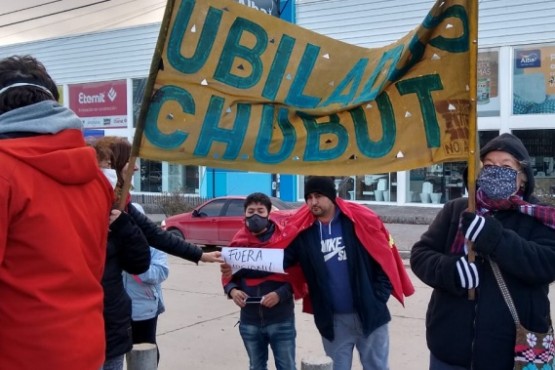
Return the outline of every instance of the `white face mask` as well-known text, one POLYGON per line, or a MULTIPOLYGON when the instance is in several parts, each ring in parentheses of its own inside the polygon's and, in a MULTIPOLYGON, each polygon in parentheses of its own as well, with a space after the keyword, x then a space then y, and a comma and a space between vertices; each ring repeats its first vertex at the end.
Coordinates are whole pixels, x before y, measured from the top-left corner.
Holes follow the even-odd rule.
POLYGON ((110 169, 102 168, 101 170, 111 185, 114 190, 117 184, 117 174, 115 169, 110 169))

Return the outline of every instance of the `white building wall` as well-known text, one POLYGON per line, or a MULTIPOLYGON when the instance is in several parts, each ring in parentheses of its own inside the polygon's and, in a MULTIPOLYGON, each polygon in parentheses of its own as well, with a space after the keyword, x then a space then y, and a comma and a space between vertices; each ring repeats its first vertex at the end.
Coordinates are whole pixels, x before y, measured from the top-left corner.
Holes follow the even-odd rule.
POLYGON ((42 61, 57 84, 66 84, 104 81, 129 78, 145 78, 148 74, 150 65, 158 35, 160 23, 123 29, 77 35, 48 40, 4 46, 0 46, 0 58, 16 54, 30 54, 42 61))
MULTIPOLYGON (((420 24, 436 1, 430 0, 296 0, 296 24, 327 36, 352 44, 364 47, 380 47, 391 43, 399 39, 420 24)), ((555 0, 533 0, 529 1, 513 0, 479 0, 479 47, 486 47, 549 42, 555 42, 555 0)))

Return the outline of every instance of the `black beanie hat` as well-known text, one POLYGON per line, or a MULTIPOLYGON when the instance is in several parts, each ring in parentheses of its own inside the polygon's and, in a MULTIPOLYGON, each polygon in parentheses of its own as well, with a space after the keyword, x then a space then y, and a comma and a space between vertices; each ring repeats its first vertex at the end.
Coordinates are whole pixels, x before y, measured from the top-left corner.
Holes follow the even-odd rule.
POLYGON ((336 195, 336 191, 334 182, 331 177, 317 176, 310 176, 305 184, 305 188, 304 195, 306 201, 309 194, 314 193, 318 193, 323 195, 330 199, 330 200, 335 201, 336 195))
POLYGON ((524 192, 524 199, 528 199, 534 189, 535 184, 533 171, 530 165, 531 163, 531 158, 525 146, 519 138, 509 133, 503 133, 490 141, 480 150, 480 158, 483 162, 484 157, 490 152, 495 151, 502 151, 510 154, 514 157, 521 163, 522 169, 526 174, 527 178, 527 183, 524 192))

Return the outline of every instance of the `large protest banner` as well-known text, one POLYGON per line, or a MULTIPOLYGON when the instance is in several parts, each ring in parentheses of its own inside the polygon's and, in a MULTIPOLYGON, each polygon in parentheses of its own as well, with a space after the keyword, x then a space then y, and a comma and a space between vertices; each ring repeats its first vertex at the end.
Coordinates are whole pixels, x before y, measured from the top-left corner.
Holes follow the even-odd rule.
POLYGON ((386 47, 369 49, 351 45, 326 37, 227 0, 169 0, 160 33, 134 143, 134 154, 147 159, 223 168, 276 173, 350 175, 406 170, 444 161, 466 160, 468 156, 470 100, 469 71, 469 0, 439 0, 419 26, 401 39, 386 47))

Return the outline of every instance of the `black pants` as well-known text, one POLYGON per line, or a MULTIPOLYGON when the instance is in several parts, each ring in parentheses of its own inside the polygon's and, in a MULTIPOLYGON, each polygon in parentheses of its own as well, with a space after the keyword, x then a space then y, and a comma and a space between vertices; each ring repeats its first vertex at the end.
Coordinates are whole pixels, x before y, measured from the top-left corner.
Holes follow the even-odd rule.
POLYGON ((157 362, 159 362, 160 357, 160 353, 156 341, 156 336, 157 322, 158 316, 147 320, 136 321, 132 321, 132 338, 134 344, 141 343, 151 343, 157 345, 157 362))

